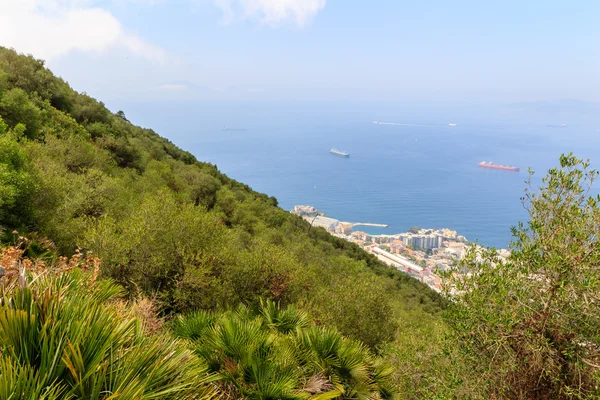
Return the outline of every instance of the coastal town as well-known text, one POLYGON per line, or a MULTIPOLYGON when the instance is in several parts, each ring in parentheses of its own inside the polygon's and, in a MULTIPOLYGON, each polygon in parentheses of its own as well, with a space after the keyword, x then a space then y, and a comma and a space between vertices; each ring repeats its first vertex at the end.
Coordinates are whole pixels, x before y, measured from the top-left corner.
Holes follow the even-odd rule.
MULTIPOLYGON (((374 255, 383 262, 394 267, 419 280, 438 292, 442 290, 442 284, 439 272, 444 271, 457 264, 460 259, 464 256, 471 245, 465 237, 450 229, 426 229, 414 227, 403 233, 373 235, 353 228, 363 226, 388 227, 384 224, 345 222, 329 217, 314 207, 305 205, 297 205, 291 210, 292 214, 298 215, 306 220, 313 226, 323 228, 335 236, 357 244, 366 251, 374 255)), ((500 249, 498 253, 499 257, 506 258, 509 254, 508 250, 500 249)))

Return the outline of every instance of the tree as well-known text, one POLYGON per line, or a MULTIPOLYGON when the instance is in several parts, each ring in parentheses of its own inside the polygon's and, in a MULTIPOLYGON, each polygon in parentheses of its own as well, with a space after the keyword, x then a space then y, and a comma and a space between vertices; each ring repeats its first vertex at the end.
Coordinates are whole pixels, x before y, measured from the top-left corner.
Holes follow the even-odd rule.
POLYGON ((0 116, 0 135, 4 134, 7 130, 8 129, 8 125, 4 122, 2 118, 0 116))
POLYGON ((120 118, 127 122, 129 122, 129 121, 126 117, 125 113, 121 110, 119 110, 115 115, 120 118))
POLYGON ((74 118, 79 122, 85 125, 89 123, 97 122, 106 123, 109 121, 109 112, 105 107, 103 103, 96 100, 85 93, 82 93, 75 97, 75 99, 71 113, 74 118))
POLYGON ((511 245, 512 254, 504 261, 494 249, 472 248, 467 257, 447 275, 446 292, 454 291, 453 302, 447 315, 463 354, 478 359, 482 381, 489 381, 489 392, 498 398, 529 399, 596 398, 600 395, 600 241, 600 219, 599 196, 589 197, 589 190, 598 173, 589 169, 589 164, 569 154, 560 157, 560 168, 553 168, 542 181, 540 191, 532 191, 531 172, 523 202, 530 215, 530 221, 513 229, 514 241, 511 245))
POLYGON ((25 134, 29 138, 35 138, 41 127, 41 114, 40 110, 30 99, 27 93, 23 89, 16 88, 4 92, 0 97, 0 113, 9 126, 13 127, 20 123, 25 124, 26 128, 25 134))
POLYGON ((45 68, 44 61, 38 60, 31 56, 20 55, 12 50, 0 47, 0 92, 4 88, 19 88, 31 94, 36 93, 41 99, 49 101, 56 108, 66 112, 70 111, 72 99, 74 92, 63 80, 54 76, 49 70, 45 68))
MULTIPOLYGON (((31 203, 30 201, 35 189, 35 181, 29 172, 28 164, 28 160, 25 154, 19 147, 18 143, 11 139, 8 134, 0 137, 0 225, 9 226, 14 228, 25 223, 31 216, 31 203)), ((0 119, 0 131, 2 128, 2 122, 0 119)))

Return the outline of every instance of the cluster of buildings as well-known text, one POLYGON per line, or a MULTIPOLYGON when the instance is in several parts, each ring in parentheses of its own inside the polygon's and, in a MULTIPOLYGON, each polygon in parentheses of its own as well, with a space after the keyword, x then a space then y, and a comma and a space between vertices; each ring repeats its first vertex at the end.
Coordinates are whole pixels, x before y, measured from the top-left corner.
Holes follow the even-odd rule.
MULTIPOLYGON (((402 256, 395 255, 382 249, 382 248, 374 246, 366 250, 368 250, 373 254, 381 261, 389 265, 393 266, 402 271, 426 284, 438 292, 442 290, 442 283, 440 277, 435 273, 437 269, 426 266, 419 265, 402 256)), ((446 265, 447 268, 450 267, 446 265)))
MULTIPOLYGON (((396 268, 425 283, 438 292, 442 290, 442 283, 438 272, 447 270, 457 263, 466 253, 470 245, 465 237, 458 235, 456 231, 448 229, 427 229, 413 228, 408 232, 390 235, 373 235, 360 231, 354 231, 353 227, 360 224, 344 222, 327 217, 312 206, 295 206, 291 213, 300 215, 314 226, 322 227, 333 235, 355 243, 368 252, 374 255, 383 262, 396 268)), ((498 254, 502 257, 508 257, 509 251, 501 249, 498 254)))
POLYGON ((456 231, 445 229, 419 229, 404 233, 389 235, 371 235, 365 232, 359 231, 352 231, 352 224, 347 227, 343 226, 344 223, 340 223, 333 229, 328 229, 334 235, 362 245, 366 241, 373 240, 379 243, 386 243, 390 245, 393 250, 405 248, 416 250, 430 251, 436 249, 444 247, 452 247, 450 243, 467 243, 466 237, 458 235, 456 231))
POLYGON ((303 217, 309 217, 324 216, 324 214, 314 207, 313 206, 303 205, 296 205, 290 212, 293 214, 299 215, 303 217))
POLYGON ((412 234, 408 233, 382 237, 378 236, 361 236, 362 240, 352 240, 365 250, 373 254, 381 261, 396 268, 425 283, 438 292, 442 290, 442 283, 438 272, 447 270, 457 263, 466 254, 469 244, 465 241, 458 241, 458 237, 451 238, 431 233, 426 234, 427 240, 420 239, 424 234, 412 234), (415 243, 420 243, 419 240, 423 240, 421 247, 414 247, 415 243), (415 242, 407 238, 416 238, 415 242))
POLYGON ((430 250, 442 247, 445 241, 453 241, 466 242, 466 238, 457 235, 458 232, 447 229, 420 229, 415 232, 409 232, 396 235, 397 239, 402 241, 404 245, 415 249, 430 250))

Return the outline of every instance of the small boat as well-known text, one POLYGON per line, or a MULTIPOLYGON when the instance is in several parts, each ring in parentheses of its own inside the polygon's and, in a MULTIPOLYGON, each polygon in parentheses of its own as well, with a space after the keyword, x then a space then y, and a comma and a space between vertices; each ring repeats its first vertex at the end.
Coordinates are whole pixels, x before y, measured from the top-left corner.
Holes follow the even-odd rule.
POLYGON ((341 156, 347 158, 350 156, 349 153, 345 152, 341 150, 335 149, 337 148, 333 148, 329 151, 333 154, 341 156))
POLYGON ((504 165, 494 164, 491 162, 482 161, 479 165, 480 167, 496 169, 512 171, 519 171, 520 169, 519 167, 509 166, 504 165))

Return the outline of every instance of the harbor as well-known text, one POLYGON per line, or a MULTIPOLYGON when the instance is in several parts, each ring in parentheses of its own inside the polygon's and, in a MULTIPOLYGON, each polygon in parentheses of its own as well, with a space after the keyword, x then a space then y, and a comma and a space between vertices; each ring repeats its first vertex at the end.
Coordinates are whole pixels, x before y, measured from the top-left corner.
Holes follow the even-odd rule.
POLYGON ((329 231, 340 233, 350 234, 353 228, 358 226, 387 228, 389 224, 365 222, 349 222, 341 221, 337 219, 328 217, 314 207, 305 205, 296 205, 291 211, 291 213, 302 217, 306 220, 311 223, 311 226, 322 227, 329 231))
MULTIPOLYGON (((425 228, 413 227, 407 232, 387 234, 372 234, 352 229, 358 226, 378 227, 387 228, 388 224, 374 223, 344 222, 327 216, 313 206, 297 205, 290 212, 301 217, 315 227, 322 227, 332 235, 356 244, 366 251, 372 254, 381 261, 401 271, 426 284, 434 290, 440 292, 442 288, 440 271, 446 271, 452 266, 457 264, 466 254, 471 245, 464 236, 459 235, 456 231, 446 228, 425 228)), ((505 249, 499 249, 498 255, 502 260, 509 256, 510 252, 505 249)))

